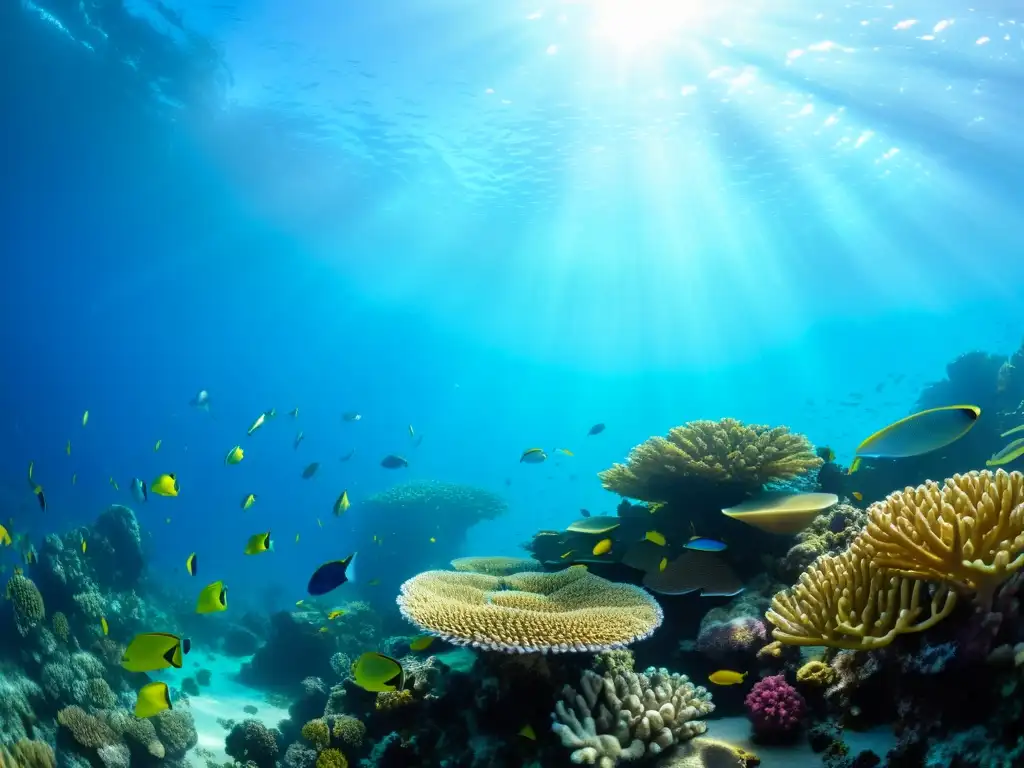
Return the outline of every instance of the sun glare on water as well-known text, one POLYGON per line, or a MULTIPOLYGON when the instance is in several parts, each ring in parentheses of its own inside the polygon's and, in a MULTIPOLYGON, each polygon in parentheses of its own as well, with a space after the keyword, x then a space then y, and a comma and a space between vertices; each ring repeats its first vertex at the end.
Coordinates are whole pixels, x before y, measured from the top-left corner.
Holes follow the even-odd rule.
POLYGON ((674 40, 702 23, 716 0, 592 0, 591 6, 595 23, 593 30, 595 37, 608 41, 624 53, 670 46, 674 40))

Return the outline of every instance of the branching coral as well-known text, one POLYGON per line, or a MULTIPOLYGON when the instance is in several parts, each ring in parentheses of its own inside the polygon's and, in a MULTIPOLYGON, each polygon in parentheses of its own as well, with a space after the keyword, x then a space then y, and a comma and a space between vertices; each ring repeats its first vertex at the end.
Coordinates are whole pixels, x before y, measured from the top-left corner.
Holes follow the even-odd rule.
POLYGON ((306 722, 302 727, 301 732, 302 736, 314 746, 317 750, 321 750, 329 746, 331 738, 330 728, 327 723, 323 718, 318 718, 306 722))
POLYGON ((6 763, 12 768, 55 768, 56 762, 54 751, 46 742, 38 740, 20 739, 9 749, 11 760, 6 763))
POLYGON ((552 728, 559 736, 564 746, 573 750, 571 757, 573 763, 597 764, 601 768, 611 768, 619 761, 637 760, 648 754, 655 755, 706 731, 706 724, 698 719, 714 710, 710 695, 703 687, 694 686, 686 676, 652 668, 643 673, 625 672, 600 676, 587 669, 580 678, 580 692, 566 685, 552 717, 552 728))
POLYGON ((453 643, 507 652, 594 652, 622 647, 651 635, 662 622, 662 612, 656 601, 645 591, 632 585, 614 583, 591 574, 585 568, 573 567, 554 573, 521 573, 502 578, 482 574, 439 571, 424 572, 404 583, 397 602, 404 617, 421 628, 453 643))
POLYGON ((318 755, 316 763, 316 768, 346 768, 349 764, 347 759, 343 753, 337 749, 325 749, 318 755))
POLYGON ((76 742, 84 747, 97 750, 103 746, 119 742, 115 732, 100 718, 92 715, 74 704, 59 711, 57 717, 59 725, 67 729, 76 742))
POLYGON ((152 719, 156 733, 165 750, 168 759, 178 759, 184 757, 186 752, 196 746, 198 742, 198 735, 192 715, 187 709, 181 708, 161 712, 158 716, 152 719))
POLYGON ((267 728, 263 723, 253 719, 248 719, 235 725, 227 736, 225 744, 225 753, 239 762, 251 762, 259 768, 274 768, 279 751, 277 743, 278 732, 267 728))
POLYGON ((353 747, 357 747, 361 746, 366 734, 366 726, 362 721, 355 717, 347 715, 341 715, 336 718, 333 725, 333 737, 348 746, 353 747))
POLYGON ((986 471, 955 475, 942 484, 931 482, 893 494, 868 508, 868 526, 852 547, 862 556, 903 576, 946 582, 965 592, 975 592, 990 597, 998 586, 1024 565, 1024 475, 1018 472, 986 471))
POLYGON ((407 689, 378 692, 376 696, 375 705, 375 709, 380 712, 386 712, 408 706, 416 702, 411 691, 407 689))
POLYGON ((17 630, 22 635, 26 635, 31 629, 45 618, 45 608, 42 596, 35 583, 23 575, 16 574, 8 581, 6 593, 13 605, 17 630))
POLYGON ((653 437, 632 450, 625 464, 618 464, 598 474, 604 487, 623 496, 648 501, 667 501, 672 495, 671 490, 694 478, 719 483, 736 483, 756 489, 770 482, 795 478, 821 466, 822 462, 805 436, 793 433, 786 427, 771 428, 763 425, 747 425, 727 417, 719 421, 694 421, 670 430, 667 438, 653 437))
POLYGON ((59 640, 65 643, 69 642, 70 634, 70 629, 67 617, 64 613, 59 611, 53 614, 52 621, 53 632, 59 640))
POLYGON ((165 757, 166 751, 156 732, 153 718, 138 718, 126 710, 117 709, 108 713, 106 720, 109 726, 128 743, 129 747, 138 747, 154 757, 161 759, 165 757))
POLYGON ((956 594, 943 585, 935 587, 929 599, 927 584, 919 580, 904 578, 881 568, 869 559, 858 557, 849 550, 839 555, 821 557, 801 575, 798 584, 775 595, 766 616, 775 626, 772 637, 786 644, 857 649, 877 648, 887 645, 899 634, 920 632, 933 626, 952 612, 956 601, 956 594))

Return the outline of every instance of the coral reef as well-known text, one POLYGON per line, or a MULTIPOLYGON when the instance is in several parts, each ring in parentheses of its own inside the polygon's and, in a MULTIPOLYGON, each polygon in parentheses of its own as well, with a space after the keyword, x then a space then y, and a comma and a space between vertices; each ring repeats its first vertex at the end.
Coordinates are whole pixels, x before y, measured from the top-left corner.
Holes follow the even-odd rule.
POLYGON ((9 579, 6 590, 6 595, 13 607, 16 627, 20 635, 25 635, 45 618, 45 607, 42 595, 34 582, 21 574, 15 574, 9 579))
POLYGON ((486 556, 484 557, 471 557, 457 558, 451 562, 451 567, 457 571, 466 571, 497 576, 505 576, 517 573, 541 570, 541 564, 533 558, 523 558, 499 556, 486 556))
POLYGON ((247 719, 233 727, 226 738, 225 752, 231 757, 240 762, 253 764, 258 768, 274 768, 279 752, 277 740, 279 735, 277 731, 268 728, 259 721, 252 719, 247 719))
POLYGON ((596 764, 601 768, 611 768, 620 760, 636 760, 648 754, 655 755, 706 731, 706 724, 698 719, 713 711, 710 694, 703 688, 692 685, 686 676, 652 668, 643 673, 623 672, 601 676, 587 669, 580 678, 579 691, 566 685, 552 715, 552 727, 564 746, 573 750, 571 758, 574 763, 596 764))
POLYGON ((502 577, 471 573, 436 571, 422 573, 403 584, 397 602, 404 617, 422 629, 454 643, 507 652, 592 652, 621 647, 650 636, 661 624, 663 616, 658 604, 648 593, 634 586, 614 583, 593 575, 583 568, 574 567, 555 573, 523 573, 502 577))
POLYGON ((240 679, 248 685, 265 688, 295 688, 296 682, 308 677, 318 677, 325 678, 331 675, 329 642, 316 626, 287 611, 281 611, 272 615, 269 636, 266 642, 240 670, 240 679))
POLYGON ((821 555, 838 553, 846 549, 853 540, 860 534, 867 522, 867 515, 865 511, 850 505, 841 503, 819 516, 806 528, 796 535, 796 541, 779 564, 778 568, 780 576, 787 581, 793 581, 821 555))
POLYGON ((762 737, 779 737, 791 734, 799 728, 806 713, 806 704, 803 698, 785 679, 784 675, 772 675, 759 680, 747 695, 744 701, 755 734, 762 737))
POLYGON ((653 502, 674 500, 684 493, 688 482, 694 479, 719 484, 736 484, 753 491, 770 482, 791 479, 816 469, 823 463, 806 437, 792 433, 785 427, 772 428, 760 425, 747 425, 729 418, 718 421, 694 421, 670 430, 667 438, 653 437, 630 452, 626 464, 618 464, 598 474, 605 488, 626 497, 653 502))

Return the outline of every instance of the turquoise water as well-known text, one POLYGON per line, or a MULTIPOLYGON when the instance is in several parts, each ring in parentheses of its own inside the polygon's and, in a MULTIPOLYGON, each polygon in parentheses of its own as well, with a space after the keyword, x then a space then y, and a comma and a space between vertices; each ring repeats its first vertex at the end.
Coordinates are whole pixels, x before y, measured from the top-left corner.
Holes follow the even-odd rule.
POLYGON ((18 529, 35 536, 87 521, 111 502, 129 503, 128 481, 174 471, 183 486, 178 499, 152 498, 141 511, 154 571, 184 586, 183 557, 201 546, 244 604, 263 605, 268 585, 300 592, 312 565, 358 548, 377 532, 360 513, 360 499, 407 479, 443 479, 492 489, 508 502, 508 514, 472 529, 461 553, 513 554, 538 528, 561 528, 583 509, 611 511, 617 501, 593 477, 645 438, 691 419, 724 417, 791 426, 848 461, 859 439, 910 410, 923 383, 942 377, 946 362, 973 348, 1009 355, 1020 344, 1024 262, 1019 256, 1021 42, 1011 6, 998 3, 860 3, 836 9, 812 3, 512 2, 125 3, 99 7, 21 0, 2 9, 4 148, 0 232, 5 252, 0 309, 6 367, 0 384, 3 502, 18 529), (240 551, 245 537, 268 528, 278 536, 273 566, 256 568, 240 551), (528 446, 564 447, 576 454, 536 467, 517 461, 528 446), (30 459, 49 496, 42 516, 23 480, 30 459), (347 488, 354 506, 341 520, 331 519, 331 504, 347 488), (279 416, 247 442, 244 431, 269 407, 279 416), (378 460, 390 452, 409 456, 408 469, 384 470, 378 460), (237 442, 248 450, 242 465, 225 468, 222 457, 237 442), (212 394, 209 415, 187 405, 201 388, 212 394), (310 482, 299 475, 312 460, 323 464, 310 482), (260 500, 244 514, 238 500, 250 492, 260 500), (594 422, 608 423, 602 436, 585 437, 594 422), (344 410, 364 414, 357 424, 341 421, 344 410))

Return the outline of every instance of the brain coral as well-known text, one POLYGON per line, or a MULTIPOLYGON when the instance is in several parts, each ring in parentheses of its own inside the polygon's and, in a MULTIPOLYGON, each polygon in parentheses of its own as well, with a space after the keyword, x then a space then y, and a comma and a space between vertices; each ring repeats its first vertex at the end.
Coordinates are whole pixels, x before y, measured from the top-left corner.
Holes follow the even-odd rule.
POLYGON ((583 567, 572 567, 556 573, 523 573, 502 577, 466 572, 426 571, 403 583, 397 602, 404 617, 422 629, 453 643, 506 652, 595 652, 622 647, 651 635, 661 624, 663 617, 660 606, 647 592, 635 586, 611 582, 590 573, 583 567))
POLYGON ((7 587, 7 596, 12 602, 14 608, 16 625, 20 634, 26 635, 29 630, 45 618, 45 608, 42 596, 33 581, 20 574, 15 574, 9 581, 7 587))
POLYGON ((805 436, 793 433, 786 427, 771 428, 763 425, 747 425, 734 419, 727 418, 717 421, 699 420, 671 429, 667 438, 653 437, 631 450, 626 464, 617 464, 598 474, 604 487, 623 496, 651 502, 667 501, 676 496, 693 479, 722 483, 736 483, 756 489, 770 482, 795 478, 821 466, 822 462, 805 436))

